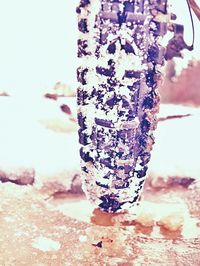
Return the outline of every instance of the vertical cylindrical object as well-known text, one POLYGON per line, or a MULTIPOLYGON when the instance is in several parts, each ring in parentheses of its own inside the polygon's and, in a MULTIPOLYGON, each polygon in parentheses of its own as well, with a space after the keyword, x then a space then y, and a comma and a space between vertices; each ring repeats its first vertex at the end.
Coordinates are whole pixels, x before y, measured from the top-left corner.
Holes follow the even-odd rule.
POLYGON ((77 93, 79 132, 80 152, 82 172, 83 188, 89 200, 102 210, 108 212, 119 212, 137 206, 144 185, 147 168, 154 139, 152 134, 156 127, 156 114, 158 110, 159 100, 157 89, 157 82, 159 75, 157 65, 163 64, 164 51, 158 42, 166 32, 166 23, 159 21, 157 16, 167 16, 167 0, 162 1, 152 0, 81 0, 77 8, 79 33, 78 48, 79 66, 77 72, 79 85, 77 93))

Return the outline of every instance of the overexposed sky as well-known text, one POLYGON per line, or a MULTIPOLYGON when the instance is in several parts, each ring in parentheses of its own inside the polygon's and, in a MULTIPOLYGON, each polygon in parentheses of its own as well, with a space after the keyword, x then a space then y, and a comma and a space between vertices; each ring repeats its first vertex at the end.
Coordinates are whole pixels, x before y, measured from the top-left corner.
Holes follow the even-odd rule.
MULTIPOLYGON (((4 90, 17 95, 25 94, 26 96, 37 94, 53 87, 56 82, 60 81, 64 83, 74 84, 76 73, 75 74, 76 64, 76 40, 77 36, 76 25, 76 19, 75 6, 79 0, 0 0, 0 91, 4 90)), ((184 23, 186 27, 186 38, 189 44, 191 41, 191 26, 189 14, 187 8, 186 1, 178 1, 174 0, 175 8, 180 23, 184 23)), ((194 17, 196 26, 196 48, 193 54, 200 58, 200 30, 200 23, 194 17)), ((200 4, 200 0, 196 1, 200 4)))
POLYGON ((65 83, 70 83, 75 79, 75 75, 74 71, 75 67, 76 47, 76 20, 75 7, 77 1, 73 0, 0 0, 0 86, 0 90, 5 90, 14 93, 22 93, 33 94, 38 92, 42 89, 52 88, 54 84, 58 81, 65 83))

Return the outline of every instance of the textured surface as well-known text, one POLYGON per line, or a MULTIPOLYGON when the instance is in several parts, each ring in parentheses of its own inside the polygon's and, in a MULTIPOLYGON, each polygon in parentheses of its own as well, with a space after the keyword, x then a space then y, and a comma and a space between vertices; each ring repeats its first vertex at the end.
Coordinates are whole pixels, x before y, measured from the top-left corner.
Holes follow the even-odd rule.
MULTIPOLYGON (((68 214, 61 214, 56 209, 60 210, 64 213, 66 208, 63 210, 63 201, 54 200, 49 203, 40 195, 30 187, 22 187, 11 184, 0 184, 0 193, 1 197, 0 210, 1 223, 0 232, 0 265, 9 266, 27 265, 34 266, 48 266, 52 265, 63 266, 102 266, 106 265, 113 266, 131 266, 135 265, 170 266, 198 266, 200 262, 199 258, 200 240, 193 235, 191 239, 181 237, 180 231, 170 233, 169 231, 157 226, 157 233, 151 227, 144 227, 139 224, 134 224, 127 226, 119 226, 119 224, 114 226, 100 226, 90 222, 86 222, 81 220, 88 211, 83 209, 88 207, 88 203, 83 200, 71 198, 63 200, 68 207, 68 214), (77 219, 70 218, 75 209, 69 202, 73 200, 79 206, 76 213, 77 219)), ((160 195, 163 201, 163 190, 161 194, 157 193, 150 194, 149 200, 152 200, 152 195, 156 204, 160 207, 160 195)), ((93 221, 97 220, 105 223, 106 218, 97 212, 93 217, 93 221)), ((171 194, 170 196, 179 196, 176 192, 171 194)), ((187 231, 191 236, 191 226, 187 231)), ((178 194, 187 195, 183 191, 178 194)), ((195 202, 195 196, 192 201, 195 202)))
POLYGON ((96 1, 81 1, 77 9, 79 34, 78 45, 78 56, 80 60, 80 66, 77 71, 79 86, 77 96, 78 105, 79 141, 81 145, 80 154, 82 161, 82 172, 84 189, 89 199, 103 210, 109 212, 117 212, 137 205, 144 183, 151 150, 154 143, 153 131, 156 127, 156 114, 158 110, 159 97, 157 90, 159 75, 158 66, 163 64, 164 49, 160 46, 160 40, 166 32, 165 25, 158 18, 167 15, 167 1, 127 1, 121 0, 116 2, 95 0, 96 1))

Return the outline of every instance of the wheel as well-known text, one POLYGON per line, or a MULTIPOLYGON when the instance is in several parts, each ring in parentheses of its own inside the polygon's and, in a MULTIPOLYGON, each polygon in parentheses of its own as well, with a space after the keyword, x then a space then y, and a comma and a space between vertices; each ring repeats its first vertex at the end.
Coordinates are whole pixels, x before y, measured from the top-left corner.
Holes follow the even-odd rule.
POLYGON ((157 20, 157 16, 167 16, 167 0, 143 0, 139 1, 135 0, 126 1, 122 0, 81 0, 77 8, 79 36, 78 43, 78 55, 80 62, 77 71, 77 77, 79 84, 77 92, 79 135, 83 188, 89 200, 97 207, 106 212, 119 212, 133 208, 138 204, 145 181, 148 163, 150 159, 150 155, 154 141, 153 132, 156 127, 156 114, 159 108, 159 96, 157 90, 158 81, 160 77, 159 68, 164 62, 164 48, 160 45, 160 41, 167 31, 167 24, 157 20))

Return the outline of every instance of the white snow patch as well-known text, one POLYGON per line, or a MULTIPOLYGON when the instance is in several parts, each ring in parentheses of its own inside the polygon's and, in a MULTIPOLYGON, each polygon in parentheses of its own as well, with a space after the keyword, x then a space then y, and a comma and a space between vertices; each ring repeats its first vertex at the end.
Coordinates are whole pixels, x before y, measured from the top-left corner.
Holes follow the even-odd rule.
POLYGON ((48 251, 58 251, 60 249, 61 245, 59 242, 46 237, 40 236, 36 238, 33 241, 32 246, 35 248, 45 252, 48 251))

